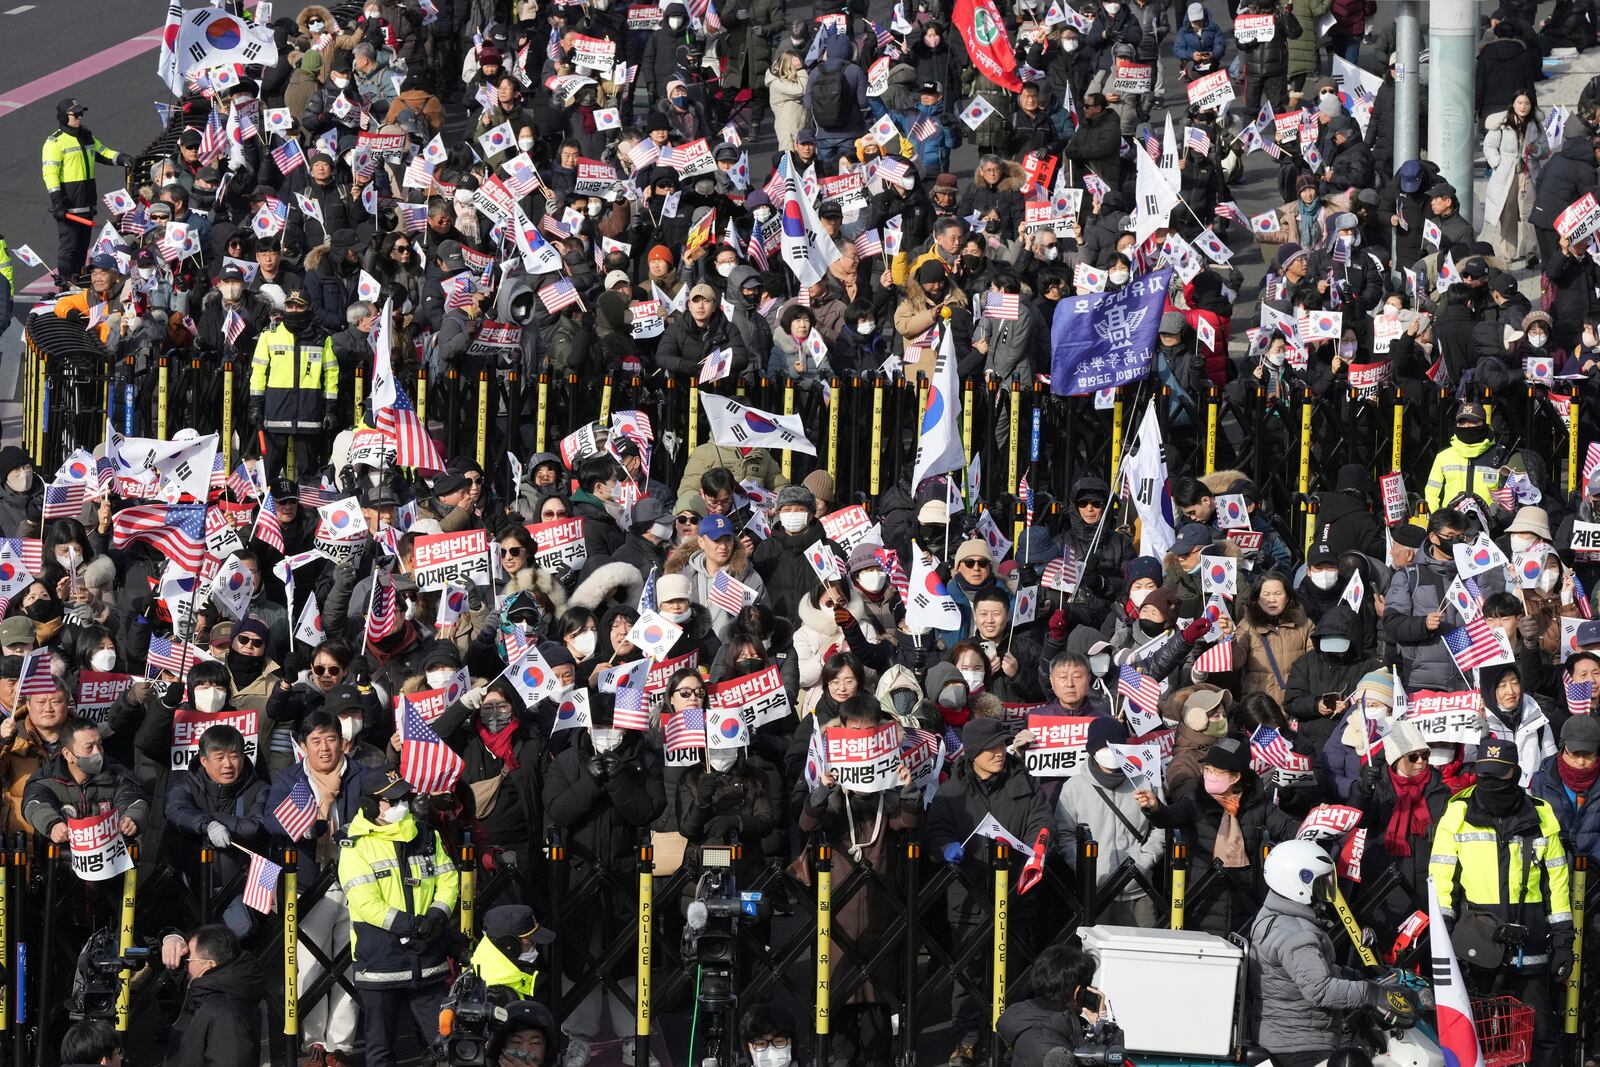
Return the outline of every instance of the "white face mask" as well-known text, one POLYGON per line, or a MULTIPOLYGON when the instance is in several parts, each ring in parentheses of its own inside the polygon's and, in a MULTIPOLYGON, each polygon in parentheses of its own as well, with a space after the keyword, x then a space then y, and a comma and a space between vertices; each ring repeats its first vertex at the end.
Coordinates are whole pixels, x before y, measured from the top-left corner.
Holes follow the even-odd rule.
POLYGON ((737 750, 731 749, 717 749, 708 753, 708 761, 711 768, 719 772, 725 772, 734 766, 737 760, 737 750))
POLYGON ((1114 270, 1109 273, 1108 279, 1111 283, 1119 285, 1124 284, 1128 281, 1130 276, 1128 271, 1124 270, 1114 270))
POLYGON ((355 740, 361 728, 361 723, 359 719, 353 717, 341 716, 339 720, 342 739, 346 742, 351 742, 355 740))
POLYGON ((718 275, 724 278, 728 278, 737 264, 730 262, 716 264, 715 268, 718 275))
POLYGON ((8 474, 6 481, 7 487, 16 493, 27 493, 32 487, 34 475, 33 470, 23 469, 17 469, 8 474))
POLYGON ((774 212, 772 208, 766 207, 757 207, 754 213, 756 218, 764 222, 772 216, 774 212))
POLYGON ((534 138, 530 137, 518 138, 518 146, 520 150, 525 152, 530 151, 535 147, 536 142, 534 138))
POLYGON ((692 612, 690 608, 685 610, 673 612, 662 612, 663 616, 675 624, 681 624, 688 620, 692 612))
POLYGON ((985 677, 985 671, 973 669, 960 669, 959 672, 970 692, 980 692, 984 689, 985 677))
POLYGON ((1079 48, 1079 41, 1075 38, 1068 38, 1063 43, 1063 50, 1069 53, 1074 52, 1079 48))
POLYGON ((1351 643, 1349 638, 1340 636, 1329 636, 1319 640, 1318 644, 1321 651, 1330 654, 1342 654, 1349 650, 1351 643))
POLYGON ((200 713, 211 714, 221 711, 226 701, 226 693, 221 689, 214 687, 204 687, 196 689, 194 696, 195 707, 200 713))
POLYGON ((1513 550, 1517 552, 1524 552, 1533 546, 1538 539, 1532 535, 1520 533, 1514 533, 1510 535, 1510 544, 1513 550))
POLYGON ((1528 341, 1531 346, 1537 349, 1543 349, 1547 342, 1547 335, 1539 333, 1540 334, 1530 333, 1526 335, 1528 341))
POLYGON ((456 672, 446 669, 432 670, 425 672, 425 679, 429 688, 441 688, 447 684, 456 672))
POLYGON ((680 30, 683 25, 683 19, 675 16, 667 19, 667 23, 670 29, 674 31, 680 30))
POLYGON ((1095 655, 1089 657, 1089 661, 1092 673, 1096 675, 1104 675, 1109 669, 1111 662, 1111 657, 1108 655, 1095 655))
POLYGON ((586 203, 586 213, 591 217, 596 217, 600 214, 602 205, 600 201, 591 199, 586 203))
POLYGON ((1561 575, 1556 567, 1548 567, 1541 573, 1538 583, 1539 591, 1547 593, 1551 591, 1560 583, 1561 575))
POLYGON ((887 583, 887 576, 884 572, 876 570, 870 570, 861 573, 857 579, 857 584, 867 592, 876 593, 882 591, 887 583))
POLYGON ((329 82, 336 88, 341 90, 349 85, 349 78, 342 75, 332 75, 329 82))
POLYGON ((592 742, 596 751, 601 752, 608 752, 614 750, 620 745, 622 738, 622 731, 616 728, 606 727, 593 727, 591 731, 592 742))
MULTIPOLYGON (((528 949, 520 954, 517 958, 519 963, 532 964, 537 962, 539 955, 539 949, 535 946, 528 949)), ((597 8, 600 5, 596 4, 597 8)))
POLYGON ((1593 331, 1585 330, 1582 336, 1582 343, 1585 348, 1593 348, 1600 344, 1600 340, 1593 331))
POLYGON ((753 1067, 785 1067, 792 1062, 792 1049, 786 1048, 769 1047, 760 1050, 752 1049, 750 1053, 753 1067))
POLYGON ((1321 590, 1332 590, 1338 579, 1338 573, 1335 569, 1330 571, 1308 571, 1308 576, 1315 587, 1321 590))
POLYGON ((1136 608, 1141 607, 1145 600, 1153 590, 1146 588, 1130 590, 1129 599, 1136 608))
POLYGON ((597 642, 597 633, 593 631, 587 631, 573 638, 571 650, 576 658, 587 659, 594 654, 597 642))
POLYGON ((858 323, 856 327, 858 334, 865 336, 870 336, 876 331, 876 323, 871 321, 858 323))
POLYGON ((324 28, 325 23, 319 19, 308 20, 307 29, 311 32, 316 33, 320 33, 324 28))
POLYGON ((805 529, 810 521, 810 516, 803 511, 784 511, 778 515, 780 523, 787 532, 793 534, 805 529))
POLYGON ((1120 2, 1107 2, 1102 5, 1107 15, 1115 16, 1120 12, 1121 6, 1120 2))
POLYGON ((915 178, 909 174, 901 178, 900 182, 902 189, 909 191, 915 188, 915 178))
POLYGON ((409 814, 409 805, 405 802, 399 802, 394 804, 379 815, 380 822, 391 825, 400 822, 409 814))
POLYGON ((109 672, 114 668, 116 661, 116 651, 112 649, 103 649, 93 653, 90 658, 90 665, 93 670, 100 672, 109 672))
POLYGON ((1101 748, 1094 753, 1094 761, 1101 770, 1110 772, 1120 770, 1121 764, 1120 758, 1108 748, 1101 748))
POLYGON ((1281 351, 1273 351, 1265 354, 1264 358, 1266 362, 1274 366, 1282 366, 1285 360, 1285 353, 1281 351))

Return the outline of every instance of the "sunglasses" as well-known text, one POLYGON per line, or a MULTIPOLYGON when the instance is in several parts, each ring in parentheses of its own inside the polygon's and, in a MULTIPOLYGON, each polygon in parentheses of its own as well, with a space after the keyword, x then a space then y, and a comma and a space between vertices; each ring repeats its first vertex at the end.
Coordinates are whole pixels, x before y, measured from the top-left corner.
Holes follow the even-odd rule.
POLYGON ((1083 508, 1104 509, 1106 503, 1104 500, 1092 499, 1080 501, 1078 506, 1083 508))
POLYGON ((265 647, 265 640, 258 637, 247 635, 240 635, 234 639, 235 643, 247 647, 265 647))
POLYGON ((677 525, 688 526, 697 526, 698 518, 692 514, 684 516, 678 516, 674 519, 677 525))
POLYGON ((567 513, 563 511, 546 511, 541 513, 541 518, 547 521, 552 521, 562 519, 567 517, 567 513))
POLYGON ((991 565, 989 562, 979 559, 969 559, 961 561, 960 566, 968 568, 979 569, 989 569, 991 565))
POLYGON ((513 558, 518 558, 522 556, 525 550, 519 546, 508 546, 500 548, 501 554, 506 557, 513 558))
POLYGON ((469 476, 464 479, 468 484, 475 485, 481 485, 484 480, 480 477, 469 476))
POLYGON ((704 691, 698 688, 687 687, 677 689, 673 691, 674 695, 680 697, 698 697, 703 696, 704 691))
POLYGON ((311 669, 312 673, 318 676, 332 676, 340 674, 343 669, 335 665, 330 666, 320 665, 313 665, 311 669))

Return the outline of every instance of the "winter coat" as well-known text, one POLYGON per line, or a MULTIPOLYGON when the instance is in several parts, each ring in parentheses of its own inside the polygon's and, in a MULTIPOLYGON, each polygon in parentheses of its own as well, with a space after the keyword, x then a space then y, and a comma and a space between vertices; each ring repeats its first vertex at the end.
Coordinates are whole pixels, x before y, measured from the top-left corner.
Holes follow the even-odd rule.
POLYGON ((1500 464, 1495 457, 1483 459, 1496 446, 1492 436, 1478 442, 1465 442, 1452 435, 1446 447, 1435 456, 1424 491, 1424 498, 1431 511, 1448 506, 1461 492, 1471 492, 1487 500, 1491 489, 1498 485, 1500 464))
POLYGON ((260 1056, 259 1018, 261 1005, 267 994, 266 981, 255 958, 246 951, 227 963, 213 968, 187 984, 182 1011, 167 1033, 167 1067, 230 1067, 237 1064, 255 1062, 260 1056))
POLYGON ((1536 227, 1553 230, 1557 216, 1584 193, 1595 191, 1598 183, 1596 159, 1590 136, 1586 133, 1566 137, 1559 149, 1540 171, 1535 181, 1535 203, 1528 221, 1536 227))
POLYGON ((704 325, 698 325, 687 312, 675 317, 661 338, 655 353, 656 364, 661 370, 671 373, 698 377, 705 359, 713 350, 728 349, 731 357, 730 376, 741 376, 749 365, 750 355, 746 350, 740 332, 733 328, 720 310, 714 310, 704 325))
POLYGON ((568 849, 574 873, 580 875, 592 867, 605 867, 617 874, 631 869, 639 842, 639 832, 650 825, 665 810, 665 798, 660 754, 634 731, 625 731, 623 742, 613 753, 619 762, 618 774, 606 779, 593 773, 589 764, 597 758, 588 731, 579 731, 579 738, 554 758, 545 777, 543 796, 547 824, 568 849))
POLYGON ((1206 52, 1212 55, 1210 71, 1224 66, 1223 60, 1227 50, 1227 36, 1207 12, 1204 24, 1197 33, 1186 18, 1180 25, 1173 43, 1172 54, 1185 63, 1193 62, 1195 52, 1206 52))
POLYGON ((721 40, 721 50, 725 61, 721 83, 735 89, 754 88, 768 69, 772 59, 771 40, 784 29, 784 6, 777 0, 737 0, 720 13, 725 32, 721 40), (737 17, 741 10, 748 14, 742 19, 737 17))
POLYGON ((1397 795, 1389 770, 1386 765, 1379 773, 1375 785, 1366 777, 1358 777, 1349 797, 1349 804, 1363 811, 1362 826, 1367 827, 1367 844, 1362 863, 1363 884, 1369 884, 1380 872, 1394 866, 1407 890, 1413 907, 1425 907, 1429 861, 1434 832, 1453 793, 1435 768, 1428 768, 1429 781, 1424 790, 1424 798, 1432 820, 1427 829, 1408 838, 1411 849, 1411 856, 1391 856, 1383 846, 1385 833, 1395 810, 1397 795))
POLYGON ((690 453, 677 489, 678 496, 699 492, 702 475, 714 467, 724 467, 732 471, 737 481, 756 480, 767 490, 772 491, 789 484, 789 479, 783 475, 781 465, 768 449, 760 447, 752 448, 747 452, 708 441, 699 445, 690 453))
MULTIPOLYGON (((1151 825, 1134 797, 1136 786, 1124 776, 1112 787, 1098 781, 1092 769, 1084 769, 1066 781, 1057 798, 1054 810, 1055 825, 1063 831, 1054 843, 1056 848, 1070 865, 1076 860, 1077 850, 1073 829, 1080 825, 1086 826, 1099 848, 1099 871, 1102 878, 1119 869, 1125 860, 1132 859, 1138 872, 1153 881, 1165 851, 1166 831, 1151 825)), ((1128 900, 1141 896, 1142 891, 1136 882, 1127 882, 1118 899, 1128 900)))
POLYGON ((30 780, 43 764, 51 758, 59 748, 59 744, 47 744, 29 722, 25 706, 15 713, 17 729, 11 738, 0 742, 0 779, 4 785, 4 803, 0 807, 0 829, 7 835, 20 830, 32 835, 33 827, 23 816, 25 790, 30 780))
POLYGON ((54 827, 69 817, 86 817, 108 807, 120 817, 129 818, 142 829, 148 821, 149 802, 131 771, 109 759, 105 760, 102 770, 81 783, 75 780, 63 756, 58 752, 35 772, 25 788, 23 800, 23 814, 36 833, 48 837, 54 827))
POLYGON ((1343 145, 1335 147, 1327 163, 1332 176, 1323 184, 1327 192, 1342 192, 1352 188, 1361 189, 1375 187, 1377 182, 1376 164, 1371 151, 1359 137, 1353 137, 1343 145))
POLYGON ((544 736, 531 720, 513 719, 513 750, 518 767, 512 769, 489 749, 482 737, 476 711, 459 700, 447 708, 432 725, 436 734, 463 760, 464 766, 460 779, 473 793, 476 820, 483 828, 488 843, 528 856, 530 843, 536 851, 543 838, 542 768, 547 754, 544 736))
POLYGON ((1236 669, 1242 669, 1241 696, 1264 691, 1282 707, 1286 700, 1287 687, 1295 665, 1312 647, 1312 626, 1298 607, 1292 608, 1273 620, 1250 606, 1234 631, 1234 661, 1236 669))
POLYGON ((1523 42, 1511 37, 1492 39, 1479 50, 1476 61, 1475 112, 1480 120, 1496 112, 1503 112, 1520 92, 1533 92, 1540 60, 1523 42))
MULTIPOLYGON (((986 815, 991 815, 1009 832, 1031 847, 1042 829, 1055 836, 1052 812, 1046 794, 1015 759, 1008 756, 1002 770, 986 779, 978 777, 967 758, 960 759, 949 777, 939 788, 927 810, 923 838, 927 855, 936 862, 943 862, 946 845, 965 842, 963 862, 970 881, 980 886, 989 869, 982 838, 967 839, 986 815)), ((971 895, 962 882, 955 882, 947 895, 947 916, 951 922, 970 924, 981 922, 989 909, 988 892, 971 895)), ((1028 857, 1022 850, 1012 850, 1012 865, 1018 869, 1028 857)))
POLYGON ((1277 11, 1274 34, 1270 41, 1239 43, 1237 47, 1244 60, 1248 78, 1254 79, 1278 77, 1292 74, 1301 69, 1314 70, 1317 64, 1316 20, 1323 12, 1318 12, 1310 18, 1311 32, 1308 39, 1303 35, 1302 26, 1306 16, 1306 9, 1318 7, 1325 11, 1329 0, 1293 0, 1292 4, 1277 11), (1295 61, 1291 67, 1291 52, 1295 61))
MULTIPOLYGON (((1380 666, 1374 656, 1361 654, 1359 620, 1346 604, 1338 603, 1326 613, 1313 634, 1313 638, 1324 636, 1344 636, 1352 640, 1351 648, 1345 653, 1331 654, 1314 647, 1300 657, 1288 673, 1284 710, 1300 723, 1299 729, 1319 752, 1334 730, 1335 721, 1321 712, 1321 696, 1334 693, 1342 698, 1352 692, 1362 676, 1380 666)), ((1392 613, 1395 606, 1391 598, 1385 604, 1392 613)), ((1449 686, 1425 687, 1445 689, 1449 686)), ((1435 640, 1441 650, 1444 645, 1435 640)))
MULTIPOLYGON (((793 646, 798 665, 798 678, 802 689, 818 685, 823 665, 830 654, 847 650, 854 644, 835 620, 832 612, 817 605, 809 594, 800 598, 797 608, 800 625, 794 633, 793 646)), ((875 645, 880 639, 877 629, 869 622, 863 621, 865 613, 859 594, 852 585, 848 608, 858 620, 859 638, 875 645)))
POLYGON ((1561 758, 1559 753, 1544 760, 1528 788, 1532 795, 1548 803, 1560 822, 1564 837, 1568 840, 1573 851, 1589 856, 1592 864, 1600 853, 1600 802, 1600 796, 1593 787, 1583 803, 1579 805, 1577 796, 1561 780, 1557 762, 1561 758))
MULTIPOLYGON (((226 828, 236 844, 265 855, 267 840, 264 806, 269 786, 258 774, 252 762, 245 757, 238 780, 227 787, 212 780, 202 768, 197 753, 186 768, 168 777, 165 814, 167 825, 161 845, 169 860, 197 884, 199 848, 210 846, 205 833, 210 822, 219 822, 226 828)), ((248 866, 248 858, 236 849, 216 849, 215 885, 226 885, 236 871, 248 866)))
POLYGON ((1360 978, 1345 977, 1337 963, 1333 941, 1310 907, 1270 891, 1250 929, 1251 1014, 1258 1044, 1275 1054, 1331 1050, 1342 1042, 1343 1014, 1365 1003, 1370 983, 1360 978))
POLYGON ((1069 139, 1065 150, 1067 159, 1088 171, 1092 171, 1113 188, 1120 186, 1121 176, 1120 150, 1122 145, 1119 116, 1108 107, 1093 119, 1083 118, 1078 128, 1069 139))
MULTIPOLYGON (((330 819, 317 821, 303 838, 294 842, 298 855, 297 871, 303 885, 308 885, 317 878, 322 866, 318 857, 319 846, 330 833, 335 841, 354 819, 359 810, 362 777, 368 769, 356 760, 346 758, 341 769, 340 788, 330 809, 330 819)), ((302 762, 282 769, 274 778, 264 806, 267 829, 279 844, 289 839, 275 813, 278 807, 290 794, 297 783, 311 781, 302 762)))
POLYGON ((1516 670, 1527 687, 1527 674, 1516 665, 1504 664, 1479 668, 1480 694, 1483 700, 1486 738, 1493 737, 1511 742, 1517 748, 1519 769, 1518 783, 1527 788, 1543 763, 1557 753, 1556 730, 1535 700, 1525 690, 1515 716, 1508 716, 1498 707, 1493 691, 1506 673, 1516 670), (1510 725, 1514 717, 1516 725, 1510 725))
POLYGON ((807 550, 820 541, 842 560, 848 558, 848 554, 826 536, 819 521, 813 518, 798 534, 790 534, 780 526, 775 525, 772 536, 757 544, 752 563, 765 582, 772 610, 780 616, 791 619, 797 617, 801 599, 818 585, 818 579, 806 556, 807 550))
POLYGON ((1011 1004, 1003 1012, 996 1023, 996 1031, 1011 1050, 1011 1067, 1043 1067, 1048 1053, 1056 1049, 1070 1050, 1080 1045, 1083 1027, 1075 1009, 1070 1010, 1057 1002, 1041 998, 1035 998, 1011 1004))
MULTIPOLYGON (((1402 680, 1409 691, 1421 690, 1452 691, 1460 687, 1461 675, 1440 636, 1465 624, 1458 612, 1445 602, 1445 591, 1458 574, 1454 561, 1434 559, 1425 546, 1418 553, 1412 565, 1396 572, 1391 577, 1385 597, 1384 626, 1391 643, 1398 645, 1402 664, 1402 680), (1443 612, 1437 631, 1428 631, 1425 616, 1436 611, 1443 612)), ((1491 570, 1476 575, 1475 579, 1485 599, 1505 588, 1504 577, 1491 570)))
POLYGON ((37 473, 26 492, 19 493, 0 482, 0 537, 22 537, 24 523, 31 521, 37 531, 41 520, 43 493, 43 484, 37 473))
POLYGON ((1372 558, 1381 560, 1387 557, 1382 529, 1364 500, 1345 492, 1332 491, 1319 494, 1318 523, 1317 533, 1313 539, 1314 543, 1326 543, 1336 557, 1350 551, 1360 552, 1372 558))
POLYGON ((765 74, 778 149, 781 153, 791 151, 794 146, 794 137, 805 125, 806 106, 804 100, 808 72, 801 67, 793 79, 782 77, 770 70, 765 74))
POLYGON ((1483 201, 1483 216, 1486 227, 1497 227, 1508 198, 1515 197, 1518 204, 1518 217, 1526 219, 1532 211, 1539 172, 1550 155, 1550 147, 1545 137, 1542 111, 1534 109, 1520 134, 1505 123, 1505 112, 1490 114, 1485 121, 1486 132, 1482 144, 1483 153, 1491 171, 1483 201), (1527 190, 1523 191, 1521 178, 1527 174, 1527 190))

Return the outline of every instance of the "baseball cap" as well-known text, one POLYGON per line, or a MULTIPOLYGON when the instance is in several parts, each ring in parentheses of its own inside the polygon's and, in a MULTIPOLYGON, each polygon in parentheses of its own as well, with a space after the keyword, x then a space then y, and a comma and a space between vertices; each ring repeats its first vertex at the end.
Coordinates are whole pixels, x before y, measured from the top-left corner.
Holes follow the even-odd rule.
POLYGON ((1421 187, 1423 172, 1420 160, 1410 160, 1403 163, 1398 173, 1398 181, 1401 191, 1407 193, 1417 193, 1421 187))
POLYGON ((613 270, 606 275, 604 281, 604 288, 609 291, 619 285, 627 285, 631 286, 631 281, 626 273, 620 270, 613 270))
POLYGON ((396 771, 387 771, 375 769, 368 772, 363 781, 363 794, 385 800, 396 801, 409 797, 413 791, 412 786, 396 771))
POLYGON ((1517 749, 1511 742, 1498 738, 1493 738, 1480 747, 1474 769, 1480 778, 1485 776, 1503 779, 1515 778, 1520 771, 1517 749))
POLYGON ((1204 548, 1212 543, 1212 537, 1209 528, 1199 523, 1187 523, 1179 530, 1176 538, 1170 550, 1174 555, 1185 555, 1199 548, 1204 548))
POLYGON ((698 525, 698 533, 702 536, 710 537, 714 540, 734 536, 735 531, 732 521, 725 515, 718 514, 705 516, 698 525))
POLYGON ((1561 746, 1568 751, 1581 754, 1594 754, 1600 751, 1600 721, 1591 715, 1572 715, 1562 727, 1560 736, 1561 746))
POLYGON ((526 939, 537 945, 547 945, 554 941, 556 936, 554 931, 540 924, 531 907, 521 904, 509 904, 492 907, 485 914, 483 922, 484 935, 492 939, 514 937, 526 939))

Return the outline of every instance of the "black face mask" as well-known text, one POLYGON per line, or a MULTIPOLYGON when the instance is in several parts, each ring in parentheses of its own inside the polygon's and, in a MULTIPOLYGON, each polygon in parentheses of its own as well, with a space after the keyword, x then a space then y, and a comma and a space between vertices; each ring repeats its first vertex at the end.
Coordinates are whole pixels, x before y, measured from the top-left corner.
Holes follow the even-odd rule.
POLYGON ((1479 776, 1474 793, 1474 799, 1479 802, 1483 810, 1494 816, 1503 817, 1514 813, 1522 802, 1524 794, 1515 777, 1505 779, 1479 776))
POLYGON ((754 673, 763 669, 765 665, 761 659, 747 658, 735 662, 733 666, 736 677, 754 673))
POLYGON ((1165 631, 1167 625, 1163 622, 1155 622, 1141 619, 1139 623, 1140 628, 1145 635, 1149 637, 1154 637, 1159 635, 1165 631))
POLYGON ((961 256, 962 270, 969 275, 978 273, 983 269, 984 261, 983 257, 968 255, 961 256))
POLYGON ((299 334, 305 331, 312 321, 312 314, 310 310, 301 311, 284 311, 282 318, 283 324, 292 333, 299 334))
POLYGON ((919 524, 919 539, 923 545, 932 546, 936 545, 943 546, 947 534, 947 527, 942 524, 925 524, 919 524))
POLYGON ((1489 434, 1489 429, 1485 424, 1466 427, 1458 427, 1455 431, 1455 436, 1464 443, 1478 443, 1486 440, 1489 434))
POLYGON ((264 657, 245 654, 231 647, 226 654, 226 663, 236 685, 247 685, 259 678, 264 666, 264 657))

